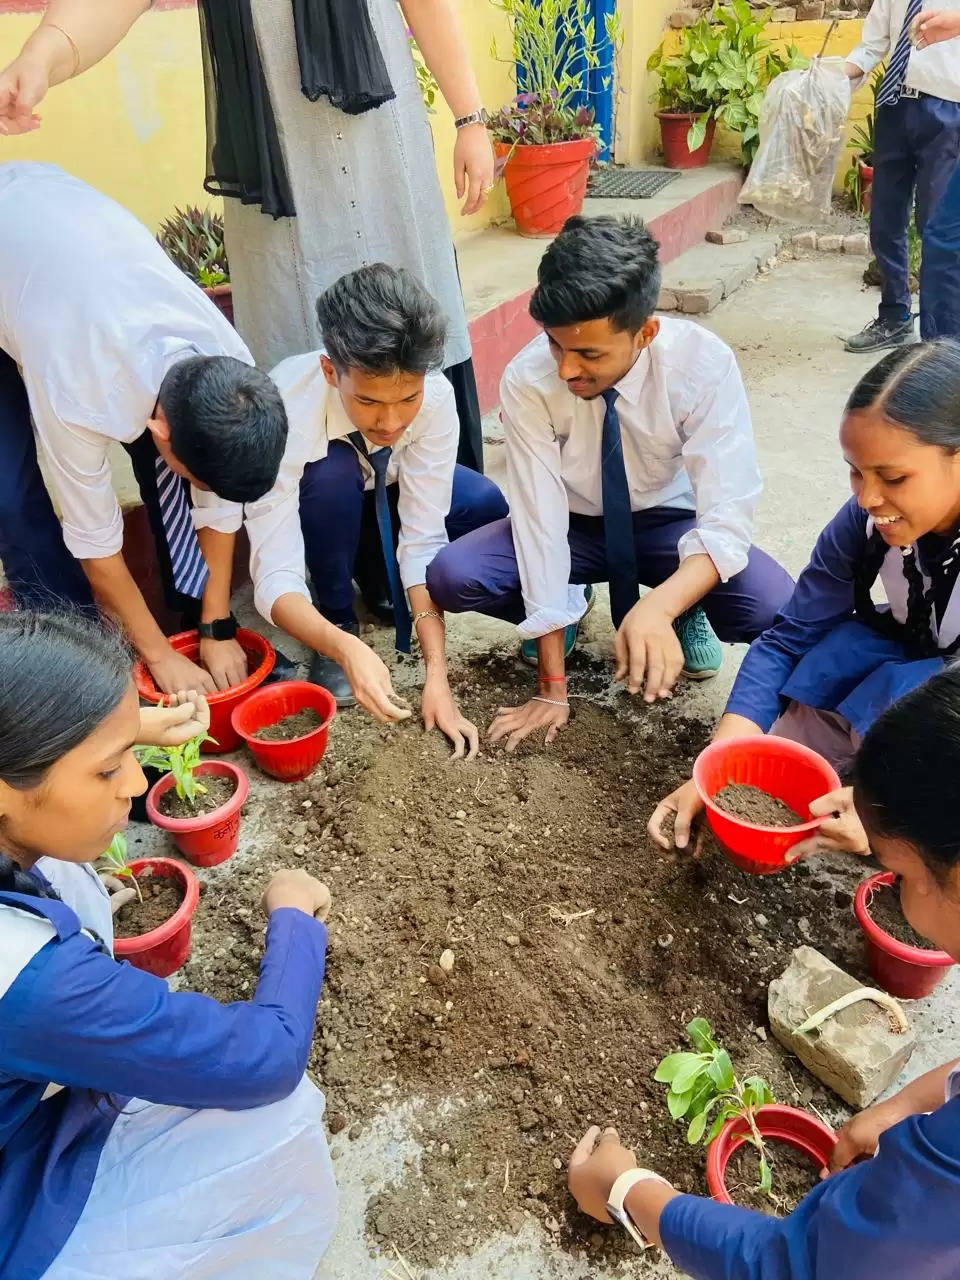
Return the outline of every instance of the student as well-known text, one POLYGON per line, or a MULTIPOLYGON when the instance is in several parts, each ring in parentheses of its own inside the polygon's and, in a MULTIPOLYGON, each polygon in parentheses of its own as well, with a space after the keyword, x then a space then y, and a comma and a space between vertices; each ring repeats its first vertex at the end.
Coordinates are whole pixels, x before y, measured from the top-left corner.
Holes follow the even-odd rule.
MULTIPOLYGON (((945 193, 960 159, 960 61, 955 46, 919 40, 923 0, 874 0, 864 25, 862 44, 849 55, 844 68, 855 87, 885 58, 888 64, 877 95, 870 228, 871 242, 881 276, 881 299, 878 317, 844 343, 849 352, 871 352, 915 341, 908 264, 908 227, 913 210, 920 235, 945 193)), ((950 275, 944 277, 925 264, 921 274, 920 305, 922 337, 937 336, 925 314, 949 304, 950 275)), ((960 11, 960 0, 944 0, 943 11, 960 11)))
POLYGON ((545 729, 548 744, 569 717, 564 669, 589 597, 583 585, 609 580, 618 679, 626 679, 631 694, 645 687, 647 701, 668 696, 681 673, 699 680, 716 674, 723 654, 710 622, 724 640, 750 640, 768 626, 793 586, 786 572, 750 544, 754 506, 761 488, 747 400, 733 354, 715 335, 686 319, 653 317, 661 285, 657 244, 637 220, 571 218, 544 257, 529 311, 546 330, 511 362, 500 391, 513 515, 458 541, 437 556, 427 573, 432 598, 450 612, 474 610, 518 623, 528 660, 539 663, 538 692, 526 705, 497 715, 490 739, 506 738, 508 750, 537 729, 545 729), (638 603, 640 583, 653 589, 638 603))
MULTIPOLYGON (((862 378, 848 400, 839 435, 854 493, 821 534, 792 597, 773 626, 752 645, 742 665, 715 737, 719 739, 768 732, 806 743, 844 771, 870 725, 894 700, 931 677, 960 644, 960 343, 945 339, 892 351, 862 378), (870 592, 879 578, 890 605, 876 606, 870 592)), ((674 844, 687 847, 692 823, 703 807, 691 780, 663 800, 648 824, 652 840, 666 848, 672 841, 660 831, 667 815, 675 815, 674 844)), ((838 824, 821 827, 818 843, 856 848, 860 842, 838 824)), ((829 797, 813 811, 830 813, 829 797)))
MULTIPOLYGON (((594 1149, 600 1129, 592 1128, 578 1146, 569 1165, 569 1186, 581 1209, 604 1222, 611 1202, 647 1240, 662 1245, 678 1269, 695 1280, 951 1280, 960 1274, 960 1220, 955 1210, 960 1190, 960 1059, 921 1076, 893 1097, 866 1110, 844 1126, 830 1164, 834 1176, 825 1179, 784 1219, 679 1193, 655 1174, 638 1170, 634 1154, 621 1146, 615 1129, 607 1129, 594 1149)), ((854 800, 878 862, 899 877, 901 902, 908 922, 935 945, 960 960, 960 823, 951 802, 960 768, 960 672, 952 669, 937 676, 884 713, 866 735, 855 762, 854 800)))
POLYGON ((157 734, 141 721, 127 652, 118 639, 82 619, 20 612, 0 616, 0 1279, 7 1280, 139 1280, 143 1277, 206 1276, 239 1280, 256 1269, 285 1280, 310 1280, 333 1231, 337 1196, 322 1126, 324 1098, 304 1076, 323 977, 329 890, 304 871, 278 872, 263 896, 268 925, 258 987, 250 1000, 224 1006, 201 994, 170 992, 165 981, 113 960, 110 903, 83 884, 91 865, 127 822, 131 798, 146 788, 131 745, 157 734), (61 868, 62 899, 54 893, 44 869, 61 868))
POLYGON ((169 260, 146 229, 119 205, 56 167, 17 162, 0 166, 0 561, 17 600, 23 606, 49 607, 59 600, 89 607, 92 596, 121 622, 163 692, 225 688, 248 673, 243 651, 231 636, 229 592, 232 541, 208 526, 199 545, 191 521, 189 480, 195 506, 210 498, 204 488, 236 503, 253 500, 271 488, 287 436, 282 401, 266 374, 258 372, 236 333, 201 290, 169 260), (204 627, 199 667, 175 652, 155 621, 123 556, 123 520, 111 483, 110 444, 126 445, 147 508, 170 606, 192 612, 204 627), (62 522, 58 521, 40 473, 30 415, 62 522))
POLYGON ((265 497, 244 509, 256 603, 262 615, 316 652, 309 678, 332 692, 341 706, 358 702, 382 720, 402 719, 407 713, 395 705, 386 666, 359 637, 353 591, 365 512, 378 530, 376 556, 387 568, 399 650, 409 652, 411 632, 418 637, 426 669, 421 711, 427 728, 439 728, 453 743, 456 757, 476 755, 478 731, 458 711, 446 678, 444 619, 425 584, 427 566, 448 541, 505 515, 508 508, 497 486, 456 462, 459 426, 453 389, 440 372, 446 324, 436 303, 410 273, 378 263, 344 276, 320 297, 316 307, 325 349, 286 359, 272 373, 286 404, 291 433, 276 485, 265 497), (310 572, 316 606, 312 603, 305 572, 310 572))

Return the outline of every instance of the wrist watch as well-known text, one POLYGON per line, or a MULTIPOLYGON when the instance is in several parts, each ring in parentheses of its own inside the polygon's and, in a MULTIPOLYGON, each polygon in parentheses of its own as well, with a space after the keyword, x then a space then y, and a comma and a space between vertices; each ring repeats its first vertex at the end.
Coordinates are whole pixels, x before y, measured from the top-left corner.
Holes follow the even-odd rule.
POLYGON ((235 616, 231 613, 228 617, 205 623, 201 621, 198 625, 198 631, 201 639, 209 639, 221 641, 236 639, 238 624, 235 616))
POLYGON ((457 130, 476 124, 481 124, 485 126, 488 124, 489 118, 487 111, 481 106, 479 109, 465 116, 456 119, 454 123, 457 130))
POLYGON ((651 1247, 649 1242, 635 1225, 624 1205, 625 1198, 637 1183, 647 1180, 654 1180, 667 1185, 671 1185, 662 1177, 653 1171, 636 1168, 625 1172, 618 1177, 610 1191, 606 1209, 611 1218, 622 1227, 641 1248, 651 1247))

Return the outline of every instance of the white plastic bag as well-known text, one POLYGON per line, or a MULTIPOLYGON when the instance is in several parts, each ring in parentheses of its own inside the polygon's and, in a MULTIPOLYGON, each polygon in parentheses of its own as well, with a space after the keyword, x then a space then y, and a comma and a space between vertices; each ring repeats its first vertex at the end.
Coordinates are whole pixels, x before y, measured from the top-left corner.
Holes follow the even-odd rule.
POLYGON ((757 153, 738 199, 740 203, 749 203, 766 216, 794 222, 821 221, 829 216, 836 165, 844 142, 844 128, 850 105, 851 89, 842 58, 815 58, 807 69, 784 72, 775 78, 767 89, 759 121, 760 142, 757 153))

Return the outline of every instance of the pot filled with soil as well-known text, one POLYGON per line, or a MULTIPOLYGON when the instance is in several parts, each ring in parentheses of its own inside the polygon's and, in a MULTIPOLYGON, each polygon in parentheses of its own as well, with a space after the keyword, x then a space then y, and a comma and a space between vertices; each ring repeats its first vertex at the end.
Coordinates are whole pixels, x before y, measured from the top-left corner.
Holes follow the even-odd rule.
MULTIPOLYGON (((201 748, 206 754, 231 752, 241 744, 232 726, 231 717, 233 710, 264 682, 273 669, 276 659, 275 651, 269 641, 257 633, 240 627, 235 637, 247 656, 248 676, 238 684, 207 696, 211 714, 210 734, 212 741, 205 743, 201 748)), ((140 699, 156 706, 162 697, 145 663, 138 661, 134 668, 134 678, 140 699)), ((199 662, 200 641, 197 630, 170 636, 172 648, 194 662, 199 662)))
POLYGON ((336 713, 336 701, 328 691, 306 681, 285 681, 264 687, 245 700, 233 713, 233 730, 246 744, 259 767, 267 774, 282 781, 298 781, 308 776, 323 757, 327 746, 329 727, 336 713))
POLYGON ((132 861, 129 866, 140 892, 141 900, 134 900, 121 907, 114 919, 114 954, 117 959, 128 960, 133 966, 162 978, 168 977, 184 964, 190 953, 192 919, 199 901, 199 887, 196 877, 188 867, 173 859, 156 857, 132 861))
POLYGON ((758 1108, 753 1116, 764 1143, 765 1152, 772 1171, 772 1195, 759 1190, 759 1153, 751 1141, 749 1123, 740 1115, 729 1120, 707 1149, 707 1181, 711 1196, 720 1203, 735 1204, 777 1215, 791 1212, 805 1195, 819 1184, 821 1172, 826 1168, 837 1139, 832 1129, 814 1116, 802 1110, 778 1104, 770 1104, 758 1108))
POLYGON ((147 798, 147 811, 151 821, 157 827, 170 833, 178 849, 194 866, 209 867, 223 863, 236 852, 239 838, 241 811, 249 793, 248 779, 240 768, 226 761, 214 760, 199 765, 193 773, 199 784, 194 806, 176 793, 174 776, 168 772, 152 789, 147 798))
POLYGON ((902 913, 896 875, 881 872, 863 881, 857 889, 854 900, 854 913, 866 939, 867 961, 871 974, 879 985, 896 997, 915 999, 929 995, 940 982, 954 963, 950 955, 935 948, 912 929, 902 913))
POLYGON ((789 850, 816 830, 824 819, 809 819, 810 802, 840 787, 840 779, 831 765, 814 751, 798 743, 766 734, 715 741, 702 752, 694 764, 693 779, 706 808, 708 824, 731 861, 743 870, 756 874, 770 874, 784 868, 789 850))

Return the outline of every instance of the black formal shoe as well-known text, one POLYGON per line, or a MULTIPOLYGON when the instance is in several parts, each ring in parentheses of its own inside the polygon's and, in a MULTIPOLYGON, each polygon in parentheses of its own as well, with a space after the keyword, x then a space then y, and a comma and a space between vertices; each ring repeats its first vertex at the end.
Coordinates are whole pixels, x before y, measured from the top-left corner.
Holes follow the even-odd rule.
POLYGON ((376 621, 385 626, 393 626, 395 622, 395 616, 393 606, 388 596, 384 595, 378 598, 363 597, 365 607, 376 621))
MULTIPOLYGON (((357 704, 351 686, 344 671, 333 659, 321 654, 315 654, 310 666, 308 677, 309 682, 325 689, 335 697, 337 708, 344 708, 357 704)), ((352 635, 359 636, 359 626, 357 621, 347 623, 337 624, 339 629, 352 635)))
POLYGON ((263 683, 270 684, 299 679, 299 664, 290 659, 279 650, 275 650, 276 659, 274 668, 263 683))
POLYGON ((858 333, 845 340, 844 349, 849 352, 860 353, 867 353, 913 343, 915 339, 915 330, 914 319, 912 315, 907 321, 891 322, 878 319, 871 321, 858 333))

